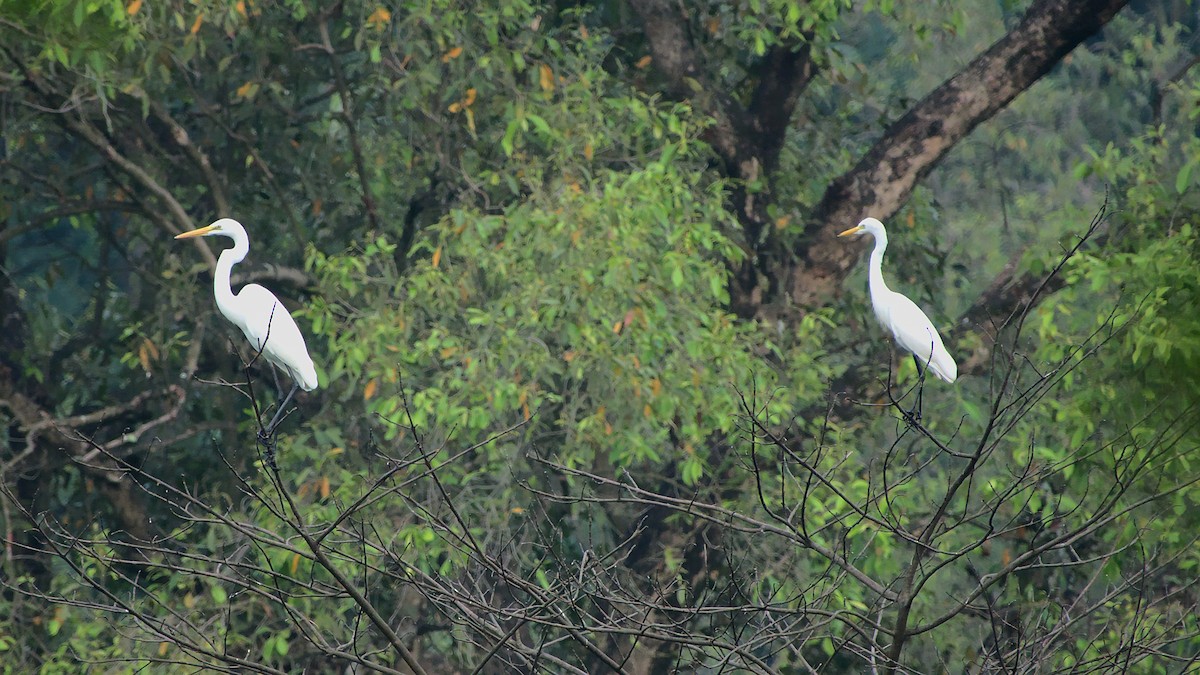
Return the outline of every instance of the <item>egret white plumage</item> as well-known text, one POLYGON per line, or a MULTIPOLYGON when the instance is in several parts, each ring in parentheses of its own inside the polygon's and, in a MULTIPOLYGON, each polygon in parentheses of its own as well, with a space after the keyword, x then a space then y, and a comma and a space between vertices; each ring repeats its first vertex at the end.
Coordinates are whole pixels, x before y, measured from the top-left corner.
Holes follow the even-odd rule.
POLYGON ((897 343, 912 354, 920 377, 926 368, 946 382, 953 383, 957 377, 957 365, 943 344, 941 336, 923 311, 912 301, 902 294, 889 289, 883 278, 881 267, 888 240, 885 228, 879 220, 869 217, 864 219, 856 226, 840 233, 839 237, 869 234, 876 240, 869 262, 869 289, 874 312, 880 324, 891 331, 897 343))
POLYGON ((287 310, 272 292, 259 284, 247 284, 235 295, 231 289, 230 278, 232 267, 246 258, 249 250, 248 236, 244 228, 237 220, 222 218, 205 227, 176 235, 176 239, 212 236, 224 236, 233 240, 234 246, 221 252, 215 271, 213 288, 218 308, 225 317, 242 330, 254 350, 287 373, 294 384, 263 433, 269 437, 298 387, 310 392, 319 385, 314 364, 308 354, 304 339, 296 323, 287 310))

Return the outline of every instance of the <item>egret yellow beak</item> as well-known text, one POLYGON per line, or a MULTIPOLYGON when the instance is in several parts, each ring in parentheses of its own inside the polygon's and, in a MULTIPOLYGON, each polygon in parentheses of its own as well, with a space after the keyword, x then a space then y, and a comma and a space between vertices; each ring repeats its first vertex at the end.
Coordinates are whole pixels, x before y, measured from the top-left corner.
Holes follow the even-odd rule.
POLYGON ((852 228, 846 230, 842 232, 837 235, 839 237, 843 237, 855 234, 863 230, 863 226, 859 225, 852 228))
POLYGON ((177 239, 181 239, 205 236, 217 229, 215 224, 179 234, 173 238, 177 239))

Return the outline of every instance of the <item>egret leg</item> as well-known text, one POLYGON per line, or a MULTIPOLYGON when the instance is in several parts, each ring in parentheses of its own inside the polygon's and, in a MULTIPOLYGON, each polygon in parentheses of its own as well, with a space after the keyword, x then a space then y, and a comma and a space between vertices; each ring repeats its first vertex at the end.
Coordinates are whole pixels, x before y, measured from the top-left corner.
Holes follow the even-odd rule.
POLYGON ((912 356, 918 373, 917 394, 917 399, 915 407, 910 413, 917 422, 922 418, 923 403, 923 388, 926 369, 922 367, 922 363, 918 356, 914 353, 912 356))
POLYGON ((290 401, 298 388, 298 383, 295 383, 289 392, 279 406, 274 416, 263 432, 264 437, 270 437, 273 433, 276 426, 281 420, 287 405, 290 401))

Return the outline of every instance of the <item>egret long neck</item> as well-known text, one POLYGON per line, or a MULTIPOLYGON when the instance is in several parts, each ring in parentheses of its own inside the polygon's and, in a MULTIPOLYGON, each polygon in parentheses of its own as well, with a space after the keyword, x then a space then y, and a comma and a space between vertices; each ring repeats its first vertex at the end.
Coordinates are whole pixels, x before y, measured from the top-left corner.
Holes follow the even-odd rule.
POLYGON ((233 266, 244 259, 248 253, 248 241, 235 239, 234 247, 223 251, 219 257, 214 275, 214 292, 217 305, 225 316, 233 316, 234 308, 233 304, 235 297, 231 288, 230 278, 233 266))
POLYGON ((884 253, 888 244, 886 233, 881 233, 875 236, 875 245, 870 257, 869 266, 869 285, 872 295, 881 292, 885 292, 890 290, 887 286, 884 280, 881 269, 884 253))

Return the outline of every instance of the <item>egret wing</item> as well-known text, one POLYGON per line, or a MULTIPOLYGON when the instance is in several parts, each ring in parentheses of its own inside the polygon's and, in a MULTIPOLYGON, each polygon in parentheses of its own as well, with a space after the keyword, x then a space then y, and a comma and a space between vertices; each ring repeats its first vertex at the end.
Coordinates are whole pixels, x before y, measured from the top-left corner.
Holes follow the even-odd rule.
POLYGON ((938 332, 921 308, 904 295, 892 291, 888 304, 887 317, 878 317, 891 330, 897 342, 905 349, 911 352, 937 376, 948 382, 954 382, 957 376, 957 365, 946 349, 938 332))
POLYGON ((247 284, 237 295, 240 315, 235 321, 255 349, 261 349, 263 357, 286 370, 291 378, 304 390, 311 391, 317 387, 318 383, 314 364, 308 354, 302 333, 288 311, 270 290, 256 284, 247 284))

